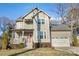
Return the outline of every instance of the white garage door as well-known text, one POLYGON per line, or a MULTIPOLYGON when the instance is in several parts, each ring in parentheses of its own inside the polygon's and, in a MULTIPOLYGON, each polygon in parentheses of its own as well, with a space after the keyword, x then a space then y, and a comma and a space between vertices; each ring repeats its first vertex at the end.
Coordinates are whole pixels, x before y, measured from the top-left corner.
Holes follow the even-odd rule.
POLYGON ((70 43, 69 39, 57 39, 56 38, 52 39, 52 43, 51 41, 52 47, 70 47, 70 43))

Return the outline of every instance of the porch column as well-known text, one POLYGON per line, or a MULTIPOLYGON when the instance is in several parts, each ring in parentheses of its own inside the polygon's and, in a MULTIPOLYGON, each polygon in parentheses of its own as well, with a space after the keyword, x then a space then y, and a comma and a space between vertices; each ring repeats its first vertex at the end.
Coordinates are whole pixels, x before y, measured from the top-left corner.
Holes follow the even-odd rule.
POLYGON ((21 42, 24 43, 24 31, 22 31, 22 38, 21 42))
POLYGON ((22 37, 24 37, 24 31, 22 31, 22 37))

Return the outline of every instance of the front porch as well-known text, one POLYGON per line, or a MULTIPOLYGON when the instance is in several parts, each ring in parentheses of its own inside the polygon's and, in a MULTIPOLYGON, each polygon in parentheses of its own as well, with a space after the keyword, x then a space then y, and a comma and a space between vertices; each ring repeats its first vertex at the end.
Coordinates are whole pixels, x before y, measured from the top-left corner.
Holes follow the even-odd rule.
POLYGON ((22 43, 23 43, 25 48, 32 48, 33 46, 33 30, 23 30, 19 29, 21 30, 14 30, 14 35, 12 36, 13 38, 13 43, 14 45, 18 45, 22 43))

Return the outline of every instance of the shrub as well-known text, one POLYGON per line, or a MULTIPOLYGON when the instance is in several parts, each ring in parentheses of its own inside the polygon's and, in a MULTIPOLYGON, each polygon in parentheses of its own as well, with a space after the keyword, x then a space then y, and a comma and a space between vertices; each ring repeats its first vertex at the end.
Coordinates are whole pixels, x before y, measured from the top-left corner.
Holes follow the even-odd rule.
POLYGON ((78 44, 76 35, 73 35, 73 42, 74 46, 77 46, 78 44))
POLYGON ((8 41, 8 35, 5 31, 3 34, 2 41, 2 49, 6 49, 8 41))
POLYGON ((24 43, 20 43, 19 46, 19 48, 24 48, 24 43))

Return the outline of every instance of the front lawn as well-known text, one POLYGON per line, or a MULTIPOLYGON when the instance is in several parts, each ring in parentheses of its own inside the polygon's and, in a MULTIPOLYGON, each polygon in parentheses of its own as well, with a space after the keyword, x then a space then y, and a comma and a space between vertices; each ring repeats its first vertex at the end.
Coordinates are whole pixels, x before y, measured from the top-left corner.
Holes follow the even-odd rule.
POLYGON ((24 49, 18 49, 6 50, 0 50, 0 56, 74 56, 74 54, 72 53, 70 53, 66 51, 61 51, 63 50, 59 51, 61 50, 57 50, 50 48, 44 48, 32 49, 28 49, 22 48, 24 49))
POLYGON ((67 51, 61 51, 50 48, 40 48, 38 49, 26 52, 22 54, 19 55, 21 56, 74 56, 74 54, 66 52, 67 51))
POLYGON ((22 48, 24 49, 17 49, 5 50, 0 50, 0 56, 7 56, 12 55, 23 52, 29 50, 27 49, 22 48))

